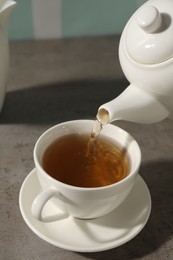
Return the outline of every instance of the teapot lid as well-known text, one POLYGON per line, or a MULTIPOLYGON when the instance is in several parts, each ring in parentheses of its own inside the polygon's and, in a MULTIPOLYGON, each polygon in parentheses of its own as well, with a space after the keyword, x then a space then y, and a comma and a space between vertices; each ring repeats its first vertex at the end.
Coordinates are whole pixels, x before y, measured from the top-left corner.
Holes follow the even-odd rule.
POLYGON ((146 3, 139 8, 131 18, 127 24, 124 33, 124 43, 127 50, 132 59, 138 62, 145 64, 154 64, 162 62, 169 59, 173 56, 173 26, 172 22, 173 14, 173 0, 151 0, 146 3))

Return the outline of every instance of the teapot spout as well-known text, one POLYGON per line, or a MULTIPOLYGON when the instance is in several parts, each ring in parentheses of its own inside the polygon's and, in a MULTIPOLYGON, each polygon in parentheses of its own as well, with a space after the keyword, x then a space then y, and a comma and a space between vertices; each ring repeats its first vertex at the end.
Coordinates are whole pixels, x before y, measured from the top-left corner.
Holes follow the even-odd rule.
POLYGON ((13 9, 16 5, 17 3, 15 1, 11 0, 5 0, 7 1, 3 1, 2 5, 0 2, 0 26, 4 28, 5 29, 7 29, 8 25, 9 18, 11 13, 13 9))
POLYGON ((134 84, 130 84, 125 91, 121 93, 118 97, 109 102, 104 104, 98 109, 97 120, 103 125, 111 122, 117 120, 123 120, 146 124, 155 123, 161 121, 169 116, 169 113, 165 106, 153 95, 145 91, 138 86, 134 84))

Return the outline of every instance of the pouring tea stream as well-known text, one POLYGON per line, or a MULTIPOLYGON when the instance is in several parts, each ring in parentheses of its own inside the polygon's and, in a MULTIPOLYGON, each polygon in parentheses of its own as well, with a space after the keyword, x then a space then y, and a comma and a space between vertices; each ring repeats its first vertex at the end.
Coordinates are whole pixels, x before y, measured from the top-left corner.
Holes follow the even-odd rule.
POLYGON ((119 47, 119 57, 121 66, 124 73, 130 84, 118 97, 103 105, 98 109, 97 120, 103 125, 119 119, 145 124, 158 122, 168 117, 173 119, 173 34, 173 0, 150 0, 141 6, 132 16, 127 23, 121 35, 119 47))

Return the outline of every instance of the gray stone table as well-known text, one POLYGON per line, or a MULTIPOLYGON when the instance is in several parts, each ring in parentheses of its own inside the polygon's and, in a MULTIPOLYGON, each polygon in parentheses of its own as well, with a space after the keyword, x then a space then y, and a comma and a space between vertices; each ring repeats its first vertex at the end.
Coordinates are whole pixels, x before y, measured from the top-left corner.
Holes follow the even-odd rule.
POLYGON ((154 125, 144 125, 127 122, 116 122, 120 126, 130 132, 138 141, 142 151, 142 162, 140 173, 150 189, 152 200, 152 212, 147 224, 140 234, 124 245, 108 251, 96 253, 78 253, 67 251, 49 244, 41 239, 32 232, 25 223, 20 213, 18 200, 20 188, 25 178, 34 167, 32 151, 36 140, 43 131, 57 123, 68 120, 85 118, 94 119, 98 106, 116 96, 126 88, 128 84, 121 70, 118 60, 118 47, 119 37, 103 37, 83 38, 57 40, 10 42, 11 62, 6 98, 3 109, 0 115, 0 259, 5 260, 40 260, 51 260, 105 259, 124 260, 135 259, 156 260, 173 259, 173 122, 168 119, 154 125))

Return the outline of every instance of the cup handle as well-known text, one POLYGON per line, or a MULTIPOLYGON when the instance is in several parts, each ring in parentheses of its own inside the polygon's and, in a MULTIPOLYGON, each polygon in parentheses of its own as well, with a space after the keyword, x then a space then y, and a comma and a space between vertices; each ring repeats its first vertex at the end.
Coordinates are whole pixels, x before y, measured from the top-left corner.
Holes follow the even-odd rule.
POLYGON ((49 200, 53 197, 57 197, 61 200, 62 200, 61 197, 62 196, 61 193, 56 190, 54 190, 48 189, 43 191, 35 197, 35 198, 32 204, 31 208, 31 212, 34 218, 40 221, 45 222, 51 222, 56 220, 56 221, 67 217, 70 215, 66 212, 62 211, 62 215, 61 213, 56 215, 46 217, 42 217, 42 212, 45 205, 48 201, 49 200))

